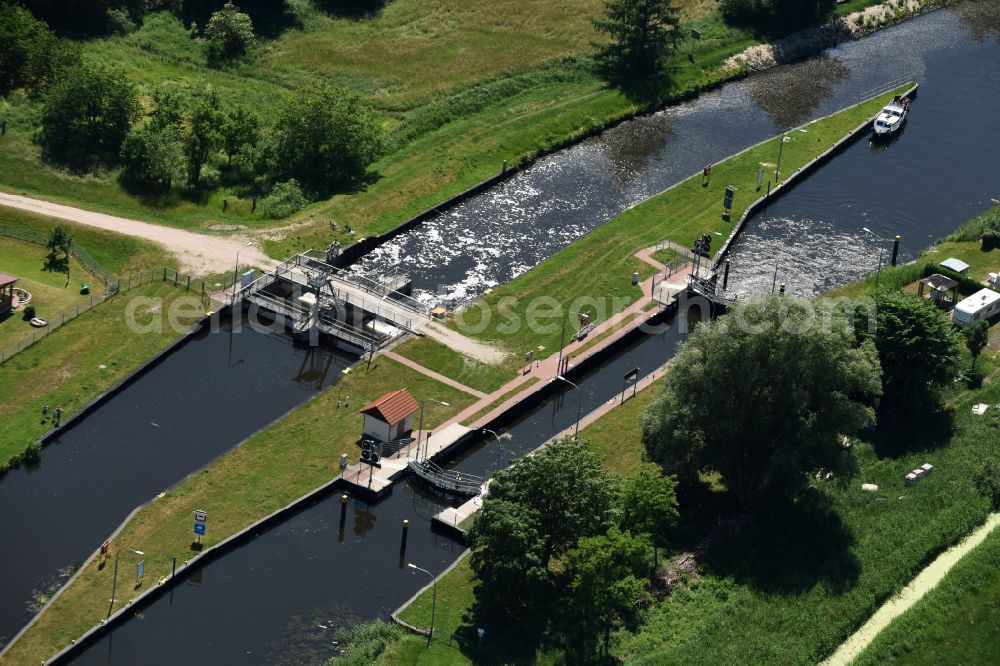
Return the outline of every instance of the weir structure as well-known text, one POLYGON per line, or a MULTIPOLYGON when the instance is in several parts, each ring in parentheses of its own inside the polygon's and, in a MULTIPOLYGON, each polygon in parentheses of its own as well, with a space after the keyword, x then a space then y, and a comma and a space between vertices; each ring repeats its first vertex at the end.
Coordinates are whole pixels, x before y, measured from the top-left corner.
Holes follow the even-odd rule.
POLYGON ((328 262, 326 253, 310 250, 293 256, 232 294, 232 305, 257 306, 290 326, 295 334, 322 333, 336 337, 367 352, 373 352, 401 336, 410 333, 417 334, 430 320, 430 308, 408 295, 412 283, 405 275, 391 274, 377 281, 337 267, 328 262))

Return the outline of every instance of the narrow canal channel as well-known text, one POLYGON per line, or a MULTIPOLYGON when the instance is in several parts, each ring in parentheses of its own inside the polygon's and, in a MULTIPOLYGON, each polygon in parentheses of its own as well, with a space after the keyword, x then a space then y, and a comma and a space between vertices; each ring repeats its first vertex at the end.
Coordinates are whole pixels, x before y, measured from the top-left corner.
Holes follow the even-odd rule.
POLYGON ((46 594, 97 548, 133 509, 232 447, 246 437, 338 379, 342 368, 356 360, 357 356, 327 348, 305 349, 293 347, 290 337, 282 332, 259 332, 246 325, 236 335, 227 321, 216 333, 205 331, 193 336, 149 372, 65 431, 44 449, 41 464, 13 470, 0 479, 0 585, 0 632, 9 639, 30 617, 32 600, 39 594, 46 594))
MULTIPOLYGON (((862 40, 850 42, 807 61, 773 69, 727 85, 690 102, 621 125, 594 138, 544 158, 501 185, 471 199, 378 248, 358 263, 359 270, 374 272, 397 265, 414 279, 415 295, 427 301, 478 297, 486 288, 507 283, 624 210, 700 170, 703 165, 724 158, 773 135, 858 102, 861 95, 891 80, 906 76, 923 84, 904 142, 922 144, 917 152, 904 151, 906 156, 920 159, 904 164, 895 158, 894 145, 882 156, 859 192, 848 190, 831 192, 835 201, 853 201, 858 194, 891 195, 892 209, 871 212, 895 213, 906 193, 939 192, 943 183, 962 177, 967 167, 960 166, 965 143, 979 141, 996 147, 997 93, 988 82, 996 80, 997 0, 964 3, 905 23, 862 40)), ((925 215, 914 200, 910 216, 899 218, 896 227, 908 240, 907 250, 916 251, 918 242, 953 229, 951 220, 925 215)), ((980 145, 967 168, 977 170, 978 183, 995 172, 978 156, 991 154, 987 145, 980 145)), ((948 200, 969 194, 980 201, 972 185, 948 200)), ((822 245, 822 235, 808 239, 822 245)))
MULTIPOLYGON (((279 664, 318 664, 334 654, 334 630, 354 622, 386 616, 429 581, 400 565, 399 550, 402 519, 410 520, 407 560, 438 574, 465 548, 430 530, 430 518, 448 505, 414 480, 398 484, 388 498, 373 506, 351 499, 344 536, 339 536, 340 497, 333 494, 219 559, 186 574, 180 585, 90 647, 73 662, 83 664, 174 664, 192 660, 202 663, 279 664)), ((454 463, 457 469, 482 476, 493 475, 499 458, 502 467, 574 424, 579 407, 584 414, 619 396, 624 374, 637 365, 645 375, 673 356, 680 333, 671 325, 658 334, 645 336, 577 381, 581 391, 568 387, 519 417, 504 430, 512 436, 498 453, 496 440, 489 436, 454 463)), ((146 553, 146 558, 170 558, 173 553, 146 553)))

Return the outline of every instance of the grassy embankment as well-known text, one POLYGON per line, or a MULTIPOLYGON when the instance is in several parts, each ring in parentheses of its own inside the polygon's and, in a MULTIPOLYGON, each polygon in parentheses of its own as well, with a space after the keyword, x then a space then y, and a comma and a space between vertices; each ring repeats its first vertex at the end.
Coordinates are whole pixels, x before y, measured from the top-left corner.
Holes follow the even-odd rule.
MULTIPOLYGON (((205 66, 205 44, 191 39, 182 23, 167 13, 150 15, 140 29, 130 34, 85 42, 86 58, 124 68, 147 97, 156 86, 168 86, 187 94, 212 88, 225 103, 243 103, 270 121, 283 100, 300 86, 321 78, 370 97, 390 134, 393 150, 374 166, 382 179, 363 192, 338 196, 310 207, 296 218, 304 223, 282 241, 268 241, 267 250, 277 256, 330 241, 326 220, 333 218, 365 235, 381 231, 497 172, 503 159, 513 163, 640 108, 646 102, 629 99, 594 76, 586 58, 600 37, 589 22, 602 8, 601 0, 550 3, 516 0, 501 5, 444 0, 428 3, 417 0, 395 0, 374 16, 360 20, 332 17, 305 3, 296 3, 302 28, 289 31, 258 49, 254 58, 219 71, 205 66)), ((237 192, 222 186, 205 195, 173 194, 163 199, 132 195, 121 188, 114 173, 74 177, 43 164, 32 141, 38 106, 14 95, 0 109, 9 122, 0 157, 0 187, 127 216, 197 229, 215 222, 266 223, 237 192), (229 199, 228 211, 222 212, 222 199, 229 199)), ((756 41, 748 32, 726 26, 715 12, 715 1, 679 0, 684 34, 696 23, 703 35, 689 60, 690 43, 686 38, 668 66, 664 94, 680 94, 719 79, 723 60, 756 41)))
POLYGON ((949 572, 942 582, 879 634, 867 649, 853 662, 857 666, 904 664, 916 666, 948 663, 985 665, 995 663, 1000 642, 1000 532, 996 530, 949 572))
MULTIPOLYGON (((146 586, 169 574, 172 556, 184 561, 191 545, 190 516, 195 509, 206 509, 212 513, 213 527, 203 542, 208 548, 339 474, 339 453, 346 452, 353 456, 358 452, 355 443, 361 430, 361 417, 355 409, 337 408, 337 391, 327 390, 273 425, 255 435, 233 451, 184 480, 138 512, 111 545, 127 544, 146 551, 146 586)), ((106 616, 112 567, 99 568, 97 559, 84 563, 82 574, 9 651, 0 664, 38 663, 58 651, 106 616)), ((358 407, 388 391, 406 387, 416 395, 432 395, 452 404, 449 408, 429 403, 424 419, 431 429, 473 402, 475 398, 430 379, 386 357, 378 357, 368 373, 362 368, 345 375, 343 389, 358 407)), ((123 595, 115 609, 129 601, 123 595)))
MULTIPOLYGON (((503 367, 505 377, 513 377, 528 349, 542 357, 558 352, 563 308, 591 312, 591 321, 599 322, 612 316, 644 296, 639 286, 630 284, 633 271, 646 280, 655 270, 634 256, 634 252, 667 239, 689 247, 700 233, 713 233, 713 249, 717 251, 748 205, 761 194, 756 188, 757 171, 762 167, 774 169, 780 137, 776 137, 713 166, 710 182, 703 187, 700 173, 624 212, 508 284, 496 288, 463 316, 448 320, 458 331, 483 329, 473 336, 511 352, 503 367), (731 217, 723 220, 722 197, 728 184, 738 188, 731 217), (530 315, 541 325, 533 327, 526 325, 530 315), (482 328, 484 312, 489 312, 489 323, 482 328)), ((836 143, 888 101, 904 87, 802 127, 803 131, 789 131, 782 153, 782 171, 784 179, 836 143)), ((428 340, 419 346, 402 347, 399 351, 415 361, 437 369, 443 357, 458 354, 428 340)), ((449 363, 442 372, 449 375, 454 364, 449 363)), ((571 317, 570 330, 576 330, 575 317, 571 317)))
MULTIPOLYGON (((165 327, 163 331, 139 335, 129 334, 123 315, 132 297, 141 296, 163 299, 164 308, 186 292, 158 281, 125 294, 118 295, 55 330, 5 363, 0 368, 0 401, 4 406, 4 415, 0 422, 0 468, 34 443, 51 424, 41 422, 40 409, 43 404, 64 406, 66 418, 176 338, 178 333, 165 327)), ((20 211, 0 208, 0 224, 14 224, 46 233, 57 224, 65 224, 77 242, 108 270, 124 274, 169 263, 172 259, 158 247, 129 237, 62 222, 20 211)), ((55 279, 58 284, 34 291, 29 281, 24 281, 37 303, 39 315, 53 317, 61 312, 57 298, 66 299, 67 307, 90 297, 78 296, 77 284, 85 279, 97 288, 97 280, 74 260, 71 266, 72 286, 64 288, 65 275, 41 272, 40 281, 55 279)), ((0 237, 0 271, 29 275, 41 268, 47 249, 42 246, 0 237)), ((0 324, 0 340, 5 344, 21 339, 25 322, 17 314, 0 324)))
MULTIPOLYGON (((614 654, 628 663, 816 663, 829 654, 889 598, 909 582, 935 556, 964 537, 988 514, 988 503, 973 489, 972 477, 1000 439, 1000 414, 974 417, 969 407, 977 402, 996 404, 1000 399, 1000 334, 994 329, 990 345, 978 362, 985 379, 978 388, 959 381, 944 394, 947 412, 904 427, 883 426, 874 434, 852 440, 859 473, 850 479, 811 483, 815 490, 800 507, 788 508, 743 533, 717 534, 701 556, 699 575, 651 610, 640 633, 616 636, 614 654), (933 475, 914 488, 904 487, 904 473, 928 460, 936 467, 933 475), (880 485, 877 495, 859 491, 863 481, 880 485)), ((990 645, 998 596, 995 577, 982 581, 982 565, 997 558, 996 535, 990 550, 957 567, 955 580, 917 607, 919 615, 896 622, 870 652, 874 663, 893 656, 910 661, 917 655, 946 653, 924 647, 952 629, 956 640, 966 638, 970 663, 979 657, 978 645, 990 645), (925 632, 912 641, 905 637, 920 627, 925 632)), ((598 420, 581 434, 595 443, 610 469, 626 473, 643 465, 639 415, 655 394, 655 387, 598 420)), ((453 610, 441 626, 440 643, 425 651, 418 637, 403 637, 380 663, 469 663, 476 649, 444 644, 446 632, 471 630, 453 610)), ((929 250, 925 257, 957 256, 976 265, 970 276, 977 281, 1000 268, 1000 250, 982 251, 978 243, 950 241, 929 250)), ((470 573, 464 564, 439 582, 439 589, 449 589, 453 602, 468 610, 474 600, 470 573)), ((687 515, 674 541, 678 549, 692 547, 713 531, 709 519, 687 515)), ((417 626, 428 626, 427 598, 420 598, 402 617, 417 626)), ((893 288, 912 289, 912 266, 888 271, 893 288)), ((854 297, 871 292, 873 281, 863 281, 849 290, 854 297)))

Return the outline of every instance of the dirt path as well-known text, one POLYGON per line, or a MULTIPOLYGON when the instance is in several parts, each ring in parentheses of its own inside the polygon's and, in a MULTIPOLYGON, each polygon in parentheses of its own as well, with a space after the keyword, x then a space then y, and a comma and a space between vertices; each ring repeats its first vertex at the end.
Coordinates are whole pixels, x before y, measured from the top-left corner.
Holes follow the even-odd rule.
POLYGON ((963 541, 944 552, 931 563, 898 594, 887 602, 827 660, 823 662, 823 666, 846 666, 862 653, 880 631, 889 625, 891 621, 906 611, 938 584, 957 562, 982 542, 991 531, 1000 525, 1000 513, 994 513, 989 516, 985 524, 968 536, 963 541))
POLYGON ((116 216, 81 209, 22 196, 0 192, 0 205, 11 207, 148 240, 163 246, 176 255, 179 263, 178 270, 198 275, 208 275, 232 270, 238 251, 241 265, 253 265, 266 270, 272 270, 277 262, 244 240, 207 235, 116 216))

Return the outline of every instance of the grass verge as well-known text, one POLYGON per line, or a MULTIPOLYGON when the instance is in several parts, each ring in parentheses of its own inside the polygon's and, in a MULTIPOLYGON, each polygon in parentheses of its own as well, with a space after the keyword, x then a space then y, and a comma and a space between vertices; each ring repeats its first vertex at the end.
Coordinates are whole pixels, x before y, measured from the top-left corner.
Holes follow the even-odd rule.
POLYGON ((939 585, 928 593, 909 610, 891 623, 853 663, 857 666, 871 666, 885 664, 990 664, 996 661, 996 646, 1000 644, 1000 530, 995 530, 983 542, 956 564, 939 585))
MULTIPOLYGON (((208 548, 339 474, 339 452, 357 452, 355 443, 361 431, 361 415, 356 411, 337 407, 337 391, 327 390, 277 423, 252 436, 246 442, 199 473, 191 475, 139 511, 111 544, 130 544, 147 552, 146 586, 169 574, 172 555, 183 560, 191 543, 190 516, 198 508, 212 512, 213 529, 203 542, 208 548)), ((7 664, 39 663, 61 649, 105 616, 112 567, 99 568, 96 558, 85 563, 81 574, 12 647, 0 662, 7 664)), ((429 403, 424 417, 431 429, 473 402, 474 398, 431 379, 385 357, 378 357, 368 373, 361 369, 347 375, 343 387, 358 406, 402 385, 418 395, 433 395, 451 403, 451 408, 429 403)), ((123 595, 120 605, 129 600, 123 595)))
POLYGON ((514 376, 506 365, 494 365, 478 362, 429 337, 421 337, 408 339, 393 350, 400 355, 471 388, 490 393, 498 389, 514 376))
POLYGON ((503 393, 496 399, 465 420, 465 423, 474 423, 495 409, 513 396, 527 390, 542 381, 541 377, 536 377, 503 393))

